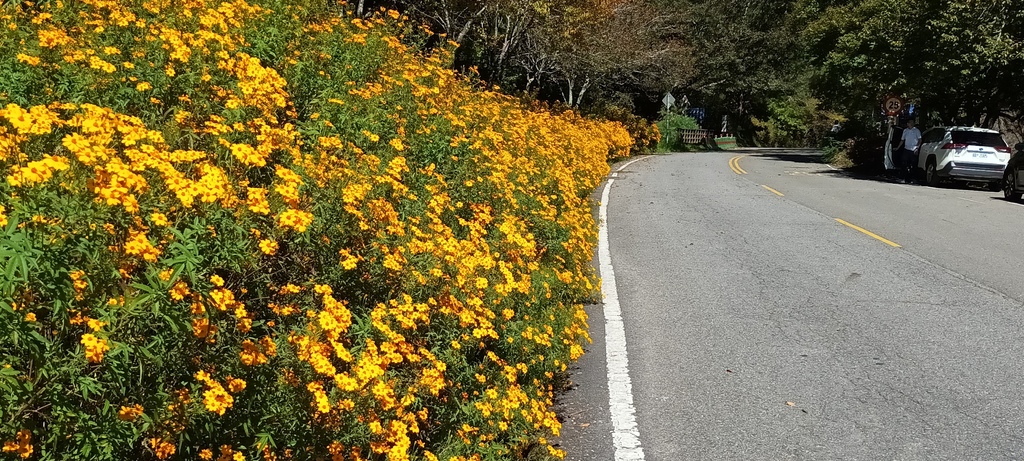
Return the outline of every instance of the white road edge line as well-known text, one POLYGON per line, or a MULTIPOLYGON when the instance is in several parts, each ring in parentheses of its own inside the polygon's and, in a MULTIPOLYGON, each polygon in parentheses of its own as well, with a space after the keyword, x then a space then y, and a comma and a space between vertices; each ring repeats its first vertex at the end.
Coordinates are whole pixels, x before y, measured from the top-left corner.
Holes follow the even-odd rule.
POLYGON ((609 242, 607 220, 608 216, 607 209, 611 187, 618 173, 631 164, 648 157, 640 157, 622 165, 608 178, 602 193, 599 215, 600 220, 599 233, 599 259, 602 293, 604 300, 605 342, 609 396, 609 405, 613 427, 614 461, 644 461, 645 457, 641 444, 633 403, 632 388, 629 374, 625 332, 617 292, 615 277, 609 251, 609 242))

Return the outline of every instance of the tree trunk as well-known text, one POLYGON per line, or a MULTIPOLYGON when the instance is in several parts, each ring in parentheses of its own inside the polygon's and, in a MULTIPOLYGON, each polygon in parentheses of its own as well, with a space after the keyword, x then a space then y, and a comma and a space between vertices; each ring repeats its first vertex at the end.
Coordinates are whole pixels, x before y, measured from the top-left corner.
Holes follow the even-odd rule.
POLYGON ((584 95, 589 88, 591 84, 590 78, 587 78, 584 83, 581 87, 579 92, 576 98, 576 106, 580 103, 584 95))

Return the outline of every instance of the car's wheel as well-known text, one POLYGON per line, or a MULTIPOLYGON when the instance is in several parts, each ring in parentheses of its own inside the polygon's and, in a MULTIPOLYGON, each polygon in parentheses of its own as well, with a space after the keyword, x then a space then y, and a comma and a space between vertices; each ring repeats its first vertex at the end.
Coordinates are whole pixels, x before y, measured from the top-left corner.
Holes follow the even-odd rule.
POLYGON ((939 179, 936 168, 936 164, 934 159, 929 159, 926 164, 924 175, 924 184, 928 186, 935 187, 939 186, 939 179))
POLYGON ((1016 184, 1016 175, 1012 170, 1006 172, 1004 176, 1002 188, 1005 200, 1020 201, 1022 197, 1022 193, 1017 191, 1015 186, 1016 184))

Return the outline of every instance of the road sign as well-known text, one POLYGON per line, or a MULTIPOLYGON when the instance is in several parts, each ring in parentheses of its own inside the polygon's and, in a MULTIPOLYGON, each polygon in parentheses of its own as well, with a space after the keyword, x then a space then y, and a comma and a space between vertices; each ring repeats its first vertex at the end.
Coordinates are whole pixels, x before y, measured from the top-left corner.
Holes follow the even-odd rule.
POLYGON ((902 97, 895 95, 888 95, 883 100, 882 109, 887 115, 892 116, 899 114, 905 106, 905 102, 902 97))
POLYGON ((662 101, 666 108, 667 109, 671 109, 674 105, 676 100, 672 94, 671 93, 667 93, 664 97, 662 101))

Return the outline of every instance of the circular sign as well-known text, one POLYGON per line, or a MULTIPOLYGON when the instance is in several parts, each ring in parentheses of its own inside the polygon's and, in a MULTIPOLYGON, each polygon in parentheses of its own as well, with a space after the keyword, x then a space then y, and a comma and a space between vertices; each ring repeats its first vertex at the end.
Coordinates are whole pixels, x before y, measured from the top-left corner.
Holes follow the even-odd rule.
POLYGON ((905 101, 901 97, 894 95, 890 95, 885 97, 883 101, 882 108, 885 113, 890 116, 896 115, 902 111, 905 106, 905 101))

